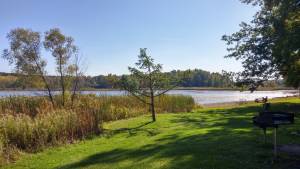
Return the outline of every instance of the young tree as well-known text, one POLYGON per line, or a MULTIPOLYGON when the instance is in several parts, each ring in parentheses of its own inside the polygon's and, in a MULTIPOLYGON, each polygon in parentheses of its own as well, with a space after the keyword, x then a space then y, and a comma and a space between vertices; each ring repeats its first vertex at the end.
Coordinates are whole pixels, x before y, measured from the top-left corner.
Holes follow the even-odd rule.
POLYGON ((155 102, 155 98, 164 94, 175 87, 174 85, 170 85, 171 79, 167 78, 165 74, 161 73, 162 68, 162 64, 155 64, 154 59, 150 56, 146 54, 146 48, 141 48, 138 56, 138 60, 136 63, 136 68, 130 67, 128 68, 131 74, 128 76, 122 76, 121 81, 121 86, 132 95, 144 103, 150 106, 150 108, 152 115, 152 120, 156 122, 155 102))
POLYGON ((71 104, 73 107, 73 105, 75 98, 76 94, 80 87, 80 83, 82 80, 84 76, 83 65, 82 57, 78 57, 80 56, 77 54, 75 54, 74 63, 68 66, 68 71, 67 71, 69 78, 69 82, 71 87, 70 87, 72 91, 71 98, 71 104))
POLYGON ((72 37, 67 36, 63 35, 59 29, 57 28, 53 28, 55 29, 51 29, 45 33, 44 47, 48 50, 51 51, 53 56, 55 57, 57 65, 57 70, 60 76, 60 82, 62 93, 62 104, 64 107, 65 103, 65 97, 66 87, 65 78, 67 70, 68 64, 69 59, 75 54, 77 53, 77 48, 73 43, 74 41, 72 37))
POLYGON ((40 48, 41 44, 40 39, 40 33, 32 31, 33 30, 21 28, 11 30, 7 37, 10 43, 10 49, 5 49, 2 56, 3 58, 8 60, 10 64, 15 64, 15 69, 17 73, 22 75, 22 77, 33 77, 40 76, 48 92, 48 95, 53 105, 54 103, 50 87, 48 82, 47 82, 45 69, 46 63, 40 56, 40 48))
POLYGON ((242 22, 240 25, 241 29, 237 32, 229 36, 224 35, 222 39, 227 42, 229 54, 225 57, 231 57, 242 61, 244 71, 240 73, 238 80, 241 83, 252 86, 252 88, 256 88, 268 79, 274 79, 283 76, 288 84, 294 87, 300 87, 300 11, 300 7, 296 0, 240 0, 243 2, 248 4, 259 5, 260 9, 255 15, 250 24, 242 22))

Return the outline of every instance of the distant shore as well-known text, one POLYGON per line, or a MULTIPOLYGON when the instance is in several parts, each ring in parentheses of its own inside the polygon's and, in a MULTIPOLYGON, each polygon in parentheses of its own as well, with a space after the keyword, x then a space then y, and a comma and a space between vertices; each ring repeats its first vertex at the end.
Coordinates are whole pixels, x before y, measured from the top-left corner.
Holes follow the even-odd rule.
MULTIPOLYGON (((174 90, 205 90, 214 91, 218 90, 237 91, 249 91, 247 90, 242 90, 239 88, 224 88, 206 87, 178 87, 173 89, 174 90)), ((79 91, 122 91, 122 89, 104 88, 84 88, 79 91)), ((12 88, 9 88, 5 89, 0 89, 0 91, 48 91, 45 89, 29 89, 31 88, 26 89, 22 89, 16 88, 17 89, 12 88)), ((260 88, 256 90, 259 91, 267 91, 284 90, 298 90, 293 88, 283 87, 285 88, 260 88)), ((59 91, 61 90, 55 89, 51 90, 54 91, 59 91)))

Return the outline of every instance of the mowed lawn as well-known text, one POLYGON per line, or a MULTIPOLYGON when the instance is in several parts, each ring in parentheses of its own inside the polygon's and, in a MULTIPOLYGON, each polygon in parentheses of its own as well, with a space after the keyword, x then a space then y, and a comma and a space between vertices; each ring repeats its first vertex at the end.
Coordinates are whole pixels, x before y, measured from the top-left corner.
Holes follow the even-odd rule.
MULTIPOLYGON (((50 168, 75 169, 79 168, 104 169, 126 168, 130 169, 167 168, 190 169, 194 168, 201 169, 237 169, 241 168, 245 169, 278 168, 292 168, 300 164, 298 160, 300 157, 286 155, 281 153, 279 159, 273 163, 272 156, 272 148, 273 134, 270 128, 268 132, 268 143, 264 145, 262 130, 252 125, 252 118, 261 108, 261 104, 246 104, 235 107, 198 109, 191 113, 163 114, 158 114, 157 122, 151 123, 151 116, 145 116, 124 120, 117 121, 105 124, 105 131, 103 135, 91 138, 74 144, 51 148, 35 154, 24 153, 16 163, 9 165, 3 168, 39 168, 43 169, 50 168)), ((300 136, 294 133, 300 131, 300 98, 292 98, 290 99, 275 99, 270 107, 274 110, 281 110, 294 112, 298 112, 294 125, 280 127, 278 131, 278 140, 279 144, 300 144, 300 136)))

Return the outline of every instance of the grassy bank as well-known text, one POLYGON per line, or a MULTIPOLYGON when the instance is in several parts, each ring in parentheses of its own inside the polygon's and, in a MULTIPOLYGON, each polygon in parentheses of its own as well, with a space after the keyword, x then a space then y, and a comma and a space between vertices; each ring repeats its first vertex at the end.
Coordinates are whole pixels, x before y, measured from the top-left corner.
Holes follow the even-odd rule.
MULTIPOLYGON (((20 152, 36 152, 51 146, 67 143, 70 143, 103 133, 103 122, 112 121, 134 117, 148 113, 149 107, 138 101, 134 98, 129 96, 106 96, 84 95, 78 95, 73 105, 69 100, 64 107, 58 104, 53 106, 49 100, 45 97, 12 97, 0 99, 0 163, 3 164, 17 159, 20 152)), ((195 105, 194 101, 191 97, 181 96, 170 96, 164 95, 156 99, 156 109, 158 113, 191 111, 195 105)), ((55 102, 59 103, 60 96, 55 96, 55 102)))
MULTIPOLYGON (((191 113, 165 114, 159 114, 157 122, 151 124, 149 115, 128 119, 110 122, 104 124, 104 132, 102 135, 74 144, 53 148, 46 149, 45 151, 33 154, 29 153, 22 154, 21 159, 14 164, 9 164, 3 168, 22 168, 59 168, 67 169, 86 168, 108 168, 113 169, 126 168, 130 169, 139 168, 187 168, 191 169, 195 168, 208 169, 214 168, 231 169, 237 169, 241 168, 248 169, 266 169, 270 168, 279 169, 294 168, 300 164, 299 158, 280 153, 278 161, 272 163, 272 141, 273 137, 271 129, 268 132, 268 142, 264 145, 262 131, 258 128, 253 126, 251 119, 261 108, 260 104, 252 103, 233 107, 221 108, 208 108, 195 110, 191 113)), ((272 99, 271 110, 283 110, 297 113, 296 114, 295 124, 282 127, 278 129, 278 140, 279 144, 283 144, 300 143, 300 136, 292 133, 300 130, 300 98, 272 99)))

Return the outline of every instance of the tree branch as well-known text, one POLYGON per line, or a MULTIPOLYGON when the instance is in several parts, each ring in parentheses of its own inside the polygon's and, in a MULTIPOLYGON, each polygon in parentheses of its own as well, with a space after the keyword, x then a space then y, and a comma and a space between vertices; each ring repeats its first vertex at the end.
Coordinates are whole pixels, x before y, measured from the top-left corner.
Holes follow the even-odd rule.
POLYGON ((173 86, 171 87, 166 90, 162 92, 157 94, 157 95, 154 96, 156 97, 162 95, 175 88, 176 87, 178 86, 173 86))
POLYGON ((151 105, 150 104, 149 102, 148 104, 148 102, 144 100, 133 92, 127 90, 130 94, 145 104, 151 105))

